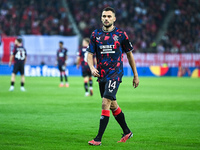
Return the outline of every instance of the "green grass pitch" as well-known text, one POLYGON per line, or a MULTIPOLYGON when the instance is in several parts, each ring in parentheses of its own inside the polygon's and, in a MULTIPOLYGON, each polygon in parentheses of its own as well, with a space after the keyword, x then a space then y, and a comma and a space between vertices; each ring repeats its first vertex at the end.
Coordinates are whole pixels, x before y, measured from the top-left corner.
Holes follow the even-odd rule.
POLYGON ((25 87, 27 92, 20 92, 20 77, 16 76, 15 91, 11 92, 8 91, 10 84, 10 76, 0 76, 0 150, 88 150, 92 149, 105 150, 188 150, 195 150, 200 149, 200 79, 184 78, 170 78, 164 77, 156 78, 149 78, 141 77, 139 87, 135 89, 132 86, 132 78, 128 77, 124 77, 119 89, 117 96, 118 103, 125 114, 126 120, 128 125, 134 134, 133 138, 129 139, 126 143, 116 143, 120 140, 122 131, 112 115, 102 140, 102 146, 98 147, 90 146, 86 143, 96 136, 98 129, 101 112, 101 100, 98 88, 98 84, 94 80, 94 97, 84 97, 83 77, 69 77, 70 88, 59 88, 59 77, 26 77, 25 87))

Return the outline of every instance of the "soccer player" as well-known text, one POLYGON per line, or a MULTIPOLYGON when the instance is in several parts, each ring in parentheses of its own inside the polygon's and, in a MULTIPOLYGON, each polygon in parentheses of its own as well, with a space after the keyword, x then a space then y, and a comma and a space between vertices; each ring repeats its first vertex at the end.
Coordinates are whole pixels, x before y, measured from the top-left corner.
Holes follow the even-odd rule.
POLYGON ((14 66, 13 71, 11 77, 11 85, 9 91, 13 91, 14 89, 15 78, 17 73, 20 72, 21 76, 21 91, 25 91, 24 85, 25 81, 24 70, 24 66, 26 61, 27 55, 26 49, 25 49, 22 44, 22 40, 23 39, 19 38, 15 40, 15 46, 12 52, 11 53, 10 59, 9 62, 9 66, 11 66, 13 58, 14 58, 14 66))
POLYGON ((99 130, 97 136, 92 140, 88 142, 91 145, 101 145, 101 140, 108 123, 110 115, 110 109, 113 115, 118 123, 121 127, 123 131, 123 136, 119 142, 126 142, 127 139, 132 138, 133 134, 127 125, 125 119, 124 114, 121 109, 117 103, 116 98, 116 94, 120 84, 122 80, 123 72, 123 52, 125 52, 127 56, 130 65, 134 74, 133 82, 133 86, 136 88, 139 84, 139 80, 135 62, 132 52, 133 48, 130 42, 126 33, 120 29, 113 25, 116 20, 115 11, 112 7, 106 7, 102 12, 101 20, 103 24, 103 28, 94 30, 92 34, 90 39, 89 48, 87 49, 88 53, 88 64, 94 77, 98 77, 99 86, 100 92, 102 99, 102 111, 100 121, 99 130), (93 54, 96 54, 97 62, 97 70, 93 64, 93 54))
POLYGON ((93 95, 93 89, 92 84, 93 86, 92 75, 90 69, 86 61, 85 60, 85 55, 87 55, 86 50, 89 44, 90 39, 88 38, 84 38, 82 42, 82 46, 79 50, 77 57, 77 68, 79 68, 81 64, 82 73, 83 79, 84 77, 84 82, 85 96, 93 95), (90 94, 88 91, 88 83, 89 81, 89 86, 90 94))
POLYGON ((63 76, 64 76, 66 84, 64 85, 67 87, 69 87, 68 78, 65 72, 66 67, 67 55, 67 49, 63 47, 63 43, 61 40, 59 43, 59 49, 57 51, 57 60, 56 64, 58 65, 58 68, 60 72, 60 82, 61 82, 59 86, 62 87, 64 87, 63 80, 63 76))
POLYGON ((178 71, 177 76, 180 77, 184 76, 187 72, 189 77, 190 75, 191 77, 191 72, 188 67, 182 67, 182 64, 180 60, 179 62, 178 71))

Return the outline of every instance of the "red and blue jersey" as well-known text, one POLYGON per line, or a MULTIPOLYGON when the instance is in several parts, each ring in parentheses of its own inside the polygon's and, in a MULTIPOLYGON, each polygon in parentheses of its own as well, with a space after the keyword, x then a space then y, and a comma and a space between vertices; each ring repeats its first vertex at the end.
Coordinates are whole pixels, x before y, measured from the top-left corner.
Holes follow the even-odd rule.
MULTIPOLYGON (((79 55, 82 69, 87 68, 88 69, 89 68, 88 64, 85 60, 87 57, 86 53, 87 55, 86 51, 87 53, 87 48, 89 47, 83 47, 81 48, 80 48, 77 54, 78 57, 79 55)), ((93 59, 95 59, 95 55, 93 55, 93 59)))
POLYGON ((86 52, 87 47, 83 47, 79 49, 78 55, 80 58, 81 63, 81 67, 84 68, 86 65, 88 68, 88 65, 86 61, 84 60, 86 52))
POLYGON ((90 38, 89 48, 86 50, 91 53, 96 54, 97 62, 97 68, 99 72, 100 76, 97 81, 104 82, 105 82, 109 80, 116 80, 120 82, 123 75, 123 52, 127 53, 132 51, 133 49, 132 45, 129 41, 129 39, 126 33, 120 29, 116 27, 111 31, 107 32, 102 29, 96 29, 92 34, 90 38))
POLYGON ((65 48, 60 48, 59 50, 58 48, 57 55, 58 61, 58 65, 64 65, 65 63, 66 58, 67 54, 67 49, 65 48))
POLYGON ((26 49, 22 46, 18 46, 16 44, 12 52, 11 51, 11 55, 14 55, 14 63, 24 63, 25 59, 27 55, 26 49))

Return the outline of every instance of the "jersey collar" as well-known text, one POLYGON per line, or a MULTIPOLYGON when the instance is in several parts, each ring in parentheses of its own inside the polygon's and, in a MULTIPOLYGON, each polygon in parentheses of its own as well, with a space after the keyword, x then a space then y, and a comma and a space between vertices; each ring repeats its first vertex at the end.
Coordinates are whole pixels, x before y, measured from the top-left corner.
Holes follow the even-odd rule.
POLYGON ((116 27, 115 25, 114 28, 110 31, 105 31, 102 26, 102 31, 104 32, 108 32, 106 33, 114 31, 116 27))

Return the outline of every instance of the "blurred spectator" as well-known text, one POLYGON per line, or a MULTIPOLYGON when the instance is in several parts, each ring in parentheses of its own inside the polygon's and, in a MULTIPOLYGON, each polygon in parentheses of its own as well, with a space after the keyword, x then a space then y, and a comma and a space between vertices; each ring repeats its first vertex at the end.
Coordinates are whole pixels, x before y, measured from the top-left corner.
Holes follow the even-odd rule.
POLYGON ((64 8, 60 5, 60 1, 54 0, 43 1, 39 0, 3 0, 1 1, 0 2, 0 34, 9 36, 12 35, 12 36, 28 34, 43 35, 73 35, 73 32, 71 27, 66 16, 66 13, 64 8))
MULTIPOLYGON (((118 20, 115 25, 127 32, 130 40, 133 44, 137 52, 147 53, 148 52, 161 52, 164 48, 164 53, 187 53, 196 52, 200 53, 200 0, 122 0, 72 0, 70 1, 66 0, 69 6, 71 14, 72 14, 79 29, 83 37, 89 37, 94 29, 101 27, 101 18, 99 18, 101 10, 108 6, 115 8, 116 14, 118 20), (165 36, 162 37, 161 44, 156 45, 155 41, 158 31, 163 23, 164 20, 170 9, 174 9, 174 15, 169 24, 165 36)), ((43 1, 45 0, 0 0, 0 35, 5 36, 13 36, 34 34, 35 35, 74 35, 72 27, 68 20, 65 8, 61 5, 61 1, 53 0, 43 1)))
POLYGON ((80 0, 78 1, 67 1, 70 6, 71 11, 81 32, 84 37, 88 37, 96 27, 97 28, 101 27, 101 22, 99 16, 101 16, 100 11, 107 6, 111 6, 111 7, 115 8, 118 21, 116 22, 116 26, 124 30, 128 33, 130 41, 134 44, 136 50, 137 48, 137 52, 150 52, 146 49, 150 48, 157 34, 159 28, 163 20, 169 9, 170 3, 169 5, 169 0, 164 0, 160 1, 156 0, 123 0, 125 1, 117 0, 95 0, 97 1, 89 0, 80 0))
POLYGON ((200 1, 198 0, 174 0, 175 7, 174 16, 169 25, 166 35, 169 39, 169 41, 163 40, 162 42, 169 43, 170 41, 170 44, 173 48, 171 50, 172 53, 183 53, 200 52, 200 25, 200 1))
POLYGON ((163 44, 160 43, 157 47, 157 52, 160 53, 164 53, 165 52, 165 48, 164 48, 163 44))

